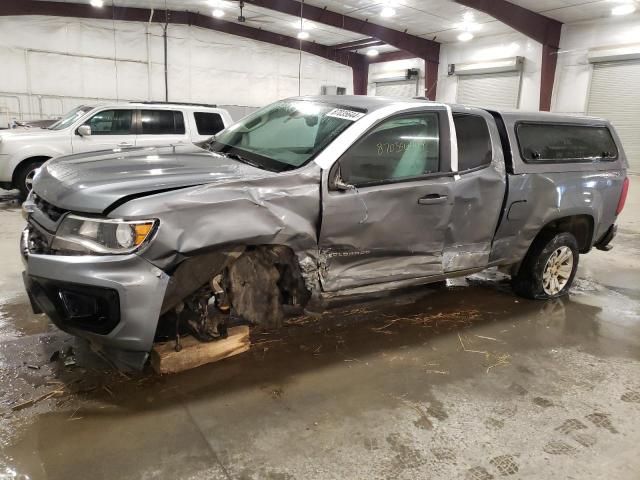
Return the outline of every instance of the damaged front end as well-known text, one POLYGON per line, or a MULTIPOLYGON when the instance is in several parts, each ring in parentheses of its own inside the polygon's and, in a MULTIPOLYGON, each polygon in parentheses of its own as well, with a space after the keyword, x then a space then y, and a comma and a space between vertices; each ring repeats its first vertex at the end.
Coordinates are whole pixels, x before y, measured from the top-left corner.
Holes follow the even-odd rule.
POLYGON ((286 313, 303 309, 311 298, 294 253, 290 248, 280 245, 262 245, 264 246, 240 247, 197 256, 183 261, 171 276, 163 304, 156 337, 159 340, 176 339, 176 349, 180 350, 180 336, 187 333, 204 342, 225 338, 228 327, 233 324, 247 323, 261 329, 269 330, 281 327, 286 313))

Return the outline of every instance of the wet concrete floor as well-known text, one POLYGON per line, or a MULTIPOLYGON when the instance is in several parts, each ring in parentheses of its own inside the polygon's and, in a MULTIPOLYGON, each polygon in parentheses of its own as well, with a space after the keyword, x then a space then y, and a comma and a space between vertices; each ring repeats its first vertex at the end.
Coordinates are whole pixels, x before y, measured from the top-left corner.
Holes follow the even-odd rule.
POLYGON ((581 257, 579 277, 569 297, 543 303, 514 297, 507 282, 491 272, 450 283, 447 288, 422 288, 384 299, 335 306, 318 320, 303 316, 291 319, 279 334, 257 335, 248 353, 181 374, 160 377, 148 372, 135 375, 117 373, 81 343, 54 328, 44 317, 31 314, 21 283, 17 237, 23 225, 17 204, 0 203, 0 411, 0 478, 41 479, 454 479, 488 480, 494 478, 640 479, 640 230, 635 222, 624 223, 613 252, 597 252, 581 257))

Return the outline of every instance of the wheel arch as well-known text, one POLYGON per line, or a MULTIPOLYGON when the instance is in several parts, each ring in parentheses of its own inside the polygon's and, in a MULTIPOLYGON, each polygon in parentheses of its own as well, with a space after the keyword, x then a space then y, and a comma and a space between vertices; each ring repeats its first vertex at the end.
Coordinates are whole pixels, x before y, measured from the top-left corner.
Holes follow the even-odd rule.
POLYGON ((525 258, 540 237, 550 234, 556 234, 564 232, 571 233, 575 237, 578 244, 579 253, 588 253, 592 248, 595 229, 595 220, 592 214, 586 213, 578 213, 555 218, 546 222, 531 239, 522 256, 518 261, 510 263, 507 267, 503 267, 506 272, 513 276, 517 275, 525 258))
POLYGON ((551 233, 571 233, 576 239, 580 253, 588 253, 592 247, 594 231, 595 221, 594 217, 589 214, 576 214, 557 218, 546 223, 540 230, 531 244, 541 236, 551 233))
POLYGON ((12 184, 15 188, 18 176, 21 172, 24 167, 29 163, 33 161, 42 161, 43 163, 52 158, 52 156, 42 155, 35 155, 23 159, 16 165, 13 171, 12 178, 12 184))

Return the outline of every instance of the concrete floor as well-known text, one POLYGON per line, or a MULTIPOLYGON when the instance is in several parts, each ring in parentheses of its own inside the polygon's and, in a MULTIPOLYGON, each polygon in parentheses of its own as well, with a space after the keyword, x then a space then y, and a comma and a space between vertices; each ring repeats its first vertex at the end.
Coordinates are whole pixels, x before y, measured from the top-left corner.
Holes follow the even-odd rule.
POLYGON ((463 478, 478 480, 506 477, 515 478, 640 479, 640 193, 640 181, 636 178, 613 252, 597 252, 581 257, 579 277, 568 299, 538 303, 514 297, 507 283, 491 273, 454 282, 446 289, 423 288, 388 299, 335 307, 318 322, 304 317, 291 320, 279 335, 259 335, 249 353, 178 375, 158 377, 148 373, 132 376, 113 371, 80 343, 53 328, 45 318, 31 314, 21 285, 17 238, 23 224, 16 203, 0 203, 0 250, 3 264, 0 279, 0 478, 61 479, 370 479, 463 478), (74 347, 76 365, 64 366, 64 358, 51 362, 52 353, 74 347))

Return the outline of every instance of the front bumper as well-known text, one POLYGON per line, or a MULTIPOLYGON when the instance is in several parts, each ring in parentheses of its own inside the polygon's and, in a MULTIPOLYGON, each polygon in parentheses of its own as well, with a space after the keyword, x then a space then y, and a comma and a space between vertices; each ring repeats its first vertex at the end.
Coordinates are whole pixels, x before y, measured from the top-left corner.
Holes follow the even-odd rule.
POLYGON ((32 254, 28 247, 28 228, 22 234, 20 249, 25 269, 23 275, 27 292, 36 313, 45 312, 59 328, 74 335, 85 338, 101 346, 105 354, 118 364, 138 369, 143 366, 152 347, 161 308, 169 278, 164 272, 137 255, 85 256, 71 256, 32 254))

